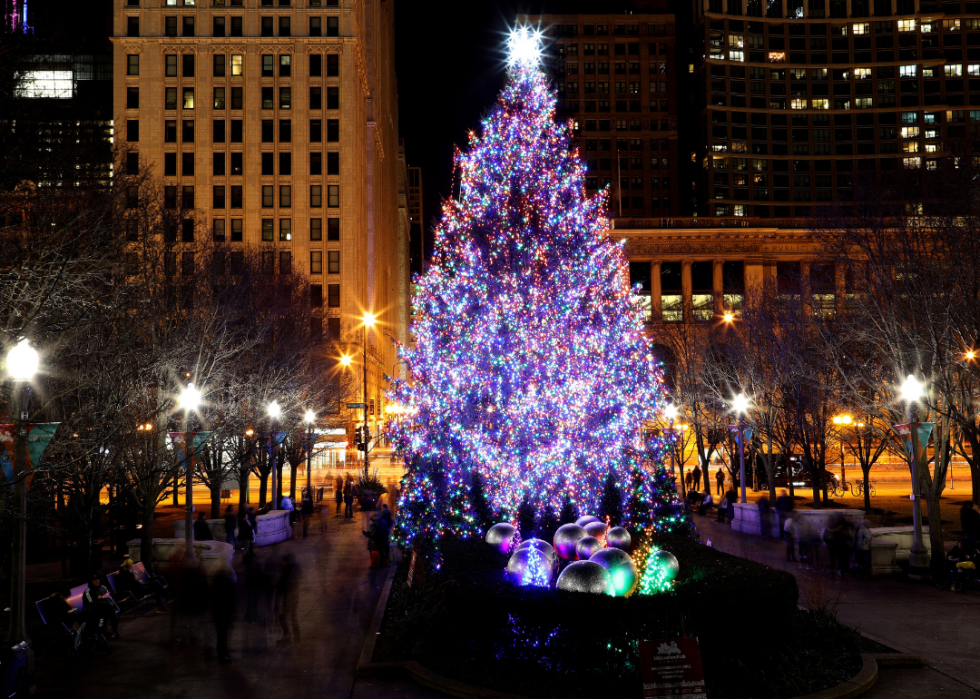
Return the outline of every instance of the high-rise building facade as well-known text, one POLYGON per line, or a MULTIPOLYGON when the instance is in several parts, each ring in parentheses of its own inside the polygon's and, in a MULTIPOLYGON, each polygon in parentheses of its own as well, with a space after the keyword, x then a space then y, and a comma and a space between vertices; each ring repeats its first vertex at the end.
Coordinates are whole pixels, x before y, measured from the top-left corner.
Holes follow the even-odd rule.
POLYGON ((545 67, 555 84, 559 98, 558 118, 570 119, 581 156, 588 164, 587 187, 591 191, 610 186, 609 209, 614 217, 654 218, 676 216, 680 211, 678 167, 679 163, 675 31, 675 19, 672 13, 566 14, 531 15, 519 18, 519 23, 540 27, 546 39, 545 67))
POLYGON ((378 325, 367 333, 368 401, 372 423, 384 416, 384 377, 397 361, 389 335, 402 336, 408 287, 398 258, 399 230, 407 230, 400 167, 393 33, 393 2, 374 0, 113 0, 114 88, 115 134, 127 163, 138 162, 162 182, 165 203, 179 200, 195 219, 184 230, 203 232, 218 243, 258 253, 271 274, 295 271, 308 276, 314 313, 326 331, 360 360, 362 339, 361 318, 366 311, 378 315, 378 325))
POLYGON ((819 203, 849 200, 856 177, 881 179, 898 170, 929 170, 937 167, 946 143, 980 130, 980 111, 971 110, 972 102, 980 102, 980 17, 980 2, 913 0, 695 0, 693 64, 700 104, 698 159, 702 166, 697 199, 700 216, 807 217, 819 203))

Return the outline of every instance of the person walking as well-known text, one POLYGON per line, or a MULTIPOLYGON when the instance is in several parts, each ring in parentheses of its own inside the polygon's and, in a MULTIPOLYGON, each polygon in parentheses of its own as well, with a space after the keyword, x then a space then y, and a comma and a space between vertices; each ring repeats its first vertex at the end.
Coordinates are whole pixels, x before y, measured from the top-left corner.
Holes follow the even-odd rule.
POLYGON ((871 561, 870 546, 873 538, 870 529, 870 522, 866 519, 862 519, 855 534, 854 541, 854 546, 857 560, 858 570, 858 574, 860 578, 870 578, 870 565, 871 561))
POLYGON ((194 522, 193 531, 194 540, 201 541, 209 541, 214 539, 213 535, 211 531, 204 512, 200 512, 198 515, 198 519, 194 522))
POLYGON ((717 516, 716 521, 720 523, 725 523, 726 519, 728 503, 727 498, 723 496, 717 507, 717 516))
POLYGON ((724 491, 725 479, 725 475, 722 468, 720 466, 716 472, 715 476, 716 482, 716 494, 721 495, 724 491))
POLYGON ((229 573, 226 569, 219 572, 214 578, 211 584, 211 602, 212 618, 214 622, 216 631, 216 646, 218 662, 223 664, 231 661, 228 646, 228 635, 232 622, 235 606, 235 585, 232 581, 229 573))
POLYGON ((253 554, 255 533, 252 525, 245 512, 240 512, 238 522, 238 535, 242 545, 243 554, 243 558, 253 554))
POLYGON ((392 524, 392 517, 388 505, 383 505, 382 514, 377 520, 375 528, 376 546, 378 553, 380 567, 388 567, 390 564, 390 532, 392 524))
POLYGON ((353 487, 353 483, 352 479, 348 478, 345 483, 343 493, 344 497, 345 509, 344 518, 353 519, 353 504, 354 498, 353 487))
POLYGON ((738 500, 738 496, 733 487, 726 492, 725 497, 727 504, 727 516, 729 525, 732 524, 735 517, 735 504, 738 500))
POLYGON ((702 472, 699 465, 695 465, 693 472, 693 490, 700 491, 701 477, 702 472))
POLYGON ((278 583, 276 587, 277 605, 279 609, 279 620, 283 633, 280 643, 285 645, 293 641, 299 642, 301 640, 298 622, 298 591, 301 574, 299 567, 291 554, 287 554, 282 559, 278 583))
POLYGON ((768 498, 764 495, 757 500, 757 506, 759 517, 760 536, 768 538, 769 537, 771 510, 768 498))
POLYGON ((787 562, 798 562, 795 551, 796 527, 793 518, 789 517, 783 522, 781 534, 786 542, 786 558, 787 562))
POLYGON ((692 472, 686 472, 684 479, 685 486, 688 491, 692 490, 693 480, 693 476, 692 472))
POLYGON ((230 504, 225 511, 224 517, 226 536, 226 542, 230 544, 237 550, 238 546, 238 541, 236 537, 237 520, 238 520, 237 516, 234 513, 233 508, 230 504))
POLYGON ((794 501, 789 496, 787 491, 784 489, 780 491, 780 495, 776 498, 775 507, 777 515, 780 532, 780 538, 784 538, 786 533, 784 525, 786 520, 791 517, 794 507, 794 501))
POLYGON ((334 486, 336 506, 335 515, 340 515, 344 500, 344 480, 339 474, 335 480, 334 486))

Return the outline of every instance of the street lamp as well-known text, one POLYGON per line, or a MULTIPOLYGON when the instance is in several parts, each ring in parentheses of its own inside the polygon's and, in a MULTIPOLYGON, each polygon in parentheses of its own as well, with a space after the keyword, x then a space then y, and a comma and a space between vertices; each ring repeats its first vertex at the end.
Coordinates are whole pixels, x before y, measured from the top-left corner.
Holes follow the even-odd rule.
POLYGON ((369 466, 369 451, 370 433, 368 425, 368 400, 367 377, 367 362, 366 357, 367 337, 368 329, 374 327, 377 316, 370 312, 364 312, 362 319, 362 324, 364 328, 363 339, 363 392, 364 428, 363 432, 364 452, 364 463, 365 475, 367 475, 369 466))
POLYGON ((749 406, 749 399, 741 392, 734 397, 731 403, 732 408, 738 416, 738 444, 740 452, 740 503, 747 503, 746 492, 745 465, 745 447, 743 442, 744 430, 744 415, 749 406))
POLYGON ((313 427, 316 419, 316 415, 312 410, 308 409, 305 413, 304 420, 308 426, 307 439, 307 493, 312 502, 313 497, 311 475, 312 452, 313 444, 313 427))
POLYGON ((267 411, 270 418, 270 444, 271 470, 271 504, 270 511, 278 509, 279 502, 277 496, 277 489, 278 443, 275 426, 277 420, 281 414, 281 407, 275 399, 268 406, 267 411))
POLYGON ((913 403, 918 402, 923 394, 923 385, 910 373, 900 387, 900 393, 907 406, 907 415, 911 447, 910 452, 910 469, 912 481, 912 503, 914 535, 909 557, 909 579, 920 580, 925 578, 929 564, 929 557, 924 545, 922 537, 922 520, 918 470, 919 455, 921 447, 917 427, 913 420, 913 403))
POLYGON ((185 411, 184 430, 184 448, 185 484, 186 489, 185 500, 185 558, 193 560, 194 556, 193 549, 193 491, 192 456, 191 452, 193 443, 193 439, 190 433, 190 414, 198 408, 201 400, 201 392, 195 387, 193 383, 189 383, 183 390, 178 399, 178 406, 185 411))
POLYGON ((10 411, 14 421, 13 467, 14 471, 12 508, 14 512, 13 553, 11 569, 11 616, 7 639, 9 650, 15 660, 23 657, 26 668, 25 675, 33 693, 33 652, 30 639, 26 632, 25 618, 26 594, 26 550, 27 442, 31 391, 30 382, 39 368, 40 360, 38 353, 25 338, 8 351, 6 358, 6 370, 13 382, 10 411))
POLYGON ((843 485, 846 481, 845 461, 844 446, 843 427, 851 425, 853 421, 852 417, 848 414, 843 414, 832 417, 832 422, 839 427, 840 435, 841 465, 841 486, 843 489, 843 485))

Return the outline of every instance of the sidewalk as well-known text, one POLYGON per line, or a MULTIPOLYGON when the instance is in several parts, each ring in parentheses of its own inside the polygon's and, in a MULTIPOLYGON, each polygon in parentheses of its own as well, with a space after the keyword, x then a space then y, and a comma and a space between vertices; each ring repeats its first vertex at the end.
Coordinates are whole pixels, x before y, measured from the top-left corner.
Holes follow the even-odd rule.
MULTIPOLYGON (((717 549, 793 573, 803 587, 809 576, 820 575, 830 584, 832 593, 843 592, 843 599, 838 611, 838 619, 896 650, 921 655, 927 666, 921 669, 883 670, 879 681, 867 697, 975 697, 980 691, 980 596, 975 592, 954 593, 938 590, 930 584, 912 584, 890 579, 855 580, 837 581, 822 573, 810 573, 800 568, 799 564, 785 562, 785 542, 769 541, 756 535, 735 532, 726 524, 717 523, 714 516, 694 516, 694 520, 703 541, 709 540, 717 549)), ((821 560, 826 564, 828 558, 825 550, 821 560)))
MULTIPOLYGON (((141 617, 124 616, 120 624, 121 639, 112 642, 113 652, 80 662, 55 654, 39 655, 36 664, 39 695, 101 699, 131 695, 144 699, 183 697, 222 697, 272 699, 283 697, 347 698, 351 691, 357 662, 388 570, 370 569, 365 540, 360 531, 360 517, 348 521, 325 512, 323 519, 312 519, 309 540, 294 539, 259 551, 259 561, 291 552, 302 570, 298 619, 301 641, 280 646, 281 628, 269 609, 265 608, 265 623, 242 622, 246 598, 240 554, 236 554, 235 565, 238 573, 237 608, 229 639, 232 662, 224 666, 217 663, 214 628, 209 611, 192 618, 190 628, 179 631, 187 640, 180 643, 171 640, 171 616, 152 614, 152 604, 141 607, 141 617), (321 522, 328 524, 326 534, 320 531, 321 522)), ((32 633, 45 635, 48 629, 36 629, 32 633)))

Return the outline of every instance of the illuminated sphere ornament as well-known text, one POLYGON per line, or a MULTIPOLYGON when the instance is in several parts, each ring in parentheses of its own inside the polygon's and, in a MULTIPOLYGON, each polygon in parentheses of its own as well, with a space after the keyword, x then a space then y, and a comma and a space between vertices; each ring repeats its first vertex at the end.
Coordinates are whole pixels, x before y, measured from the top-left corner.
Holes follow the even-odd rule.
POLYGON ((505 570, 505 574, 508 580, 518 585, 549 586, 557 566, 552 564, 542 551, 534 547, 516 549, 509 559, 505 570))
POLYGON ((517 528, 508 523, 499 523, 492 526, 487 532, 485 538, 486 542, 495 548, 501 553, 505 554, 509 553, 514 547, 516 538, 518 534, 517 528))
POLYGON ((631 549, 631 536, 628 530, 622 527, 612 527, 606 534, 606 540, 607 546, 628 551, 631 549))
POLYGON ((568 565, 559 577, 556 585, 557 589, 566 591, 614 595, 614 590, 612 580, 608 572, 603 566, 590 560, 588 561, 577 561, 568 565))
POLYGON ((575 523, 579 526, 584 527, 588 524, 593 522, 597 522, 601 521, 598 518, 591 515, 583 515, 577 519, 575 523))
POLYGON ((576 546, 579 541, 588 535, 585 529, 576 524, 565 524, 558 528, 553 539, 554 547, 559 556, 565 560, 574 560, 576 556, 576 546))
POLYGON ((576 554, 579 560, 589 560, 594 554, 602 549, 602 544, 598 539, 592 536, 587 536, 578 541, 576 548, 576 554))
POLYGON ((679 561, 673 554, 665 550, 660 550, 655 553, 650 563, 662 572, 662 579, 668 582, 672 581, 676 578, 679 571, 679 561))
POLYGON ((558 555, 552 545, 542 539, 532 538, 521 542, 517 549, 517 551, 532 547, 538 550, 557 571, 559 559, 558 555))
POLYGON ((625 552, 616 548, 606 548, 597 552, 590 558, 590 562, 597 563, 607 570, 611 579, 615 596, 625 597, 631 594, 636 588, 638 581, 638 575, 632 558, 625 552))
POLYGON ((593 537, 601 541, 605 538, 607 527, 605 523, 596 521, 585 525, 584 527, 589 536, 593 537))

